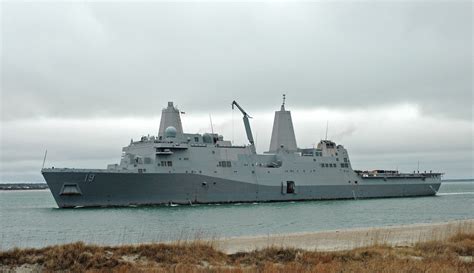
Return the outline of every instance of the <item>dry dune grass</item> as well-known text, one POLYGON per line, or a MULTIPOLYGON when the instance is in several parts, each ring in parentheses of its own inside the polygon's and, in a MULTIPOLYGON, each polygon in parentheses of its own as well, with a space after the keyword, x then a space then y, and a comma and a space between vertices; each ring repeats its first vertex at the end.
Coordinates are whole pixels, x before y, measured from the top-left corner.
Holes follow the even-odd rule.
POLYGON ((344 251, 325 252, 311 251, 289 248, 270 247, 249 252, 242 252, 228 255, 215 249, 211 243, 203 241, 183 242, 172 244, 146 244, 133 246, 103 247, 78 243, 48 247, 40 249, 16 249, 0 253, 0 271, 15 272, 22 266, 29 265, 32 271, 57 272, 180 272, 280 272, 284 273, 295 272, 462 272, 470 273, 474 271, 474 233, 464 233, 460 232, 450 238, 417 243, 412 246, 398 247, 380 244, 344 251))
POLYGON ((211 264, 225 260, 226 255, 214 249, 209 243, 201 242, 166 244, 146 244, 134 246, 106 247, 101 247, 93 245, 86 245, 80 241, 76 243, 49 247, 38 249, 14 249, 11 251, 0 253, 0 265, 8 265, 37 264, 42 266, 46 271, 56 271, 65 270, 75 272, 84 272, 85 270, 102 269, 116 269, 125 266, 143 262, 160 264, 164 265, 183 264, 195 265, 205 261, 211 264), (135 262, 135 258, 139 258, 141 261, 135 262))

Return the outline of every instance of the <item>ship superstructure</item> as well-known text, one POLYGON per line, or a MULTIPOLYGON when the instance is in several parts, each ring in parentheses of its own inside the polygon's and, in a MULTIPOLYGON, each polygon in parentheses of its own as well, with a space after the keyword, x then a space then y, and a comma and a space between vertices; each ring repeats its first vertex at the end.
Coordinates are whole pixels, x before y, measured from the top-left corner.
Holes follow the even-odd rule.
POLYGON ((435 195, 440 186, 441 180, 441 173, 422 173, 402 174, 395 171, 362 172, 353 170, 347 149, 329 140, 321 140, 315 148, 299 149, 297 145, 290 111, 285 109, 285 100, 275 115, 269 151, 262 154, 257 154, 249 120, 250 116, 235 100, 231 105, 242 113, 245 129, 249 143, 242 146, 234 145, 217 133, 192 134, 183 132, 180 113, 171 101, 163 110, 157 136, 145 136, 123 148, 120 163, 107 165, 107 169, 90 169, 48 168, 42 169, 42 173, 59 207, 96 206, 119 206, 174 203, 181 204, 286 201, 336 199, 346 199, 435 195))

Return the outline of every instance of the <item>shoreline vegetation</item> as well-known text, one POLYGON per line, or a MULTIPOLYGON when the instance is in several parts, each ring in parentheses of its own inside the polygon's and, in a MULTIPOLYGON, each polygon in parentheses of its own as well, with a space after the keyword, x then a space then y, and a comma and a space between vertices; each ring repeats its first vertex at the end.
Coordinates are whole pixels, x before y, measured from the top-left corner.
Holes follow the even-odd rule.
POLYGON ((419 224, 393 227, 354 229, 282 235, 261 236, 206 240, 199 239, 171 242, 116 246, 105 246, 89 245, 79 242, 36 249, 16 249, 0 252, 0 272, 229 272, 375 272, 474 272, 474 219, 431 224, 419 224))

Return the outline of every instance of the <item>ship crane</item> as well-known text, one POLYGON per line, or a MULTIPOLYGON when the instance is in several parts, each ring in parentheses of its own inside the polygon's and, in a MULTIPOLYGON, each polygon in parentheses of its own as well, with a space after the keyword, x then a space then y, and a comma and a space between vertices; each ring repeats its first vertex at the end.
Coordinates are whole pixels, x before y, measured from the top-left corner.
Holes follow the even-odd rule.
POLYGON ((243 114, 243 119, 246 132, 248 140, 250 144, 251 150, 253 154, 256 154, 256 150, 252 133, 250 125, 249 118, 251 118, 235 100, 232 103, 232 108, 233 110, 235 105, 243 114))

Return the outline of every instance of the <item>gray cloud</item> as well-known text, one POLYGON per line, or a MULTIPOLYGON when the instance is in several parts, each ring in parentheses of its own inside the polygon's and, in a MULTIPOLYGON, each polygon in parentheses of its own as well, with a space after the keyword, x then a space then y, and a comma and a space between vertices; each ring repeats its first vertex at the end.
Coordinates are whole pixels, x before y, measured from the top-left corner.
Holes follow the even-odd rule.
POLYGON ((472 120, 472 2, 370 2, 302 3, 151 3, 20 3, 8 2, 2 4, 2 120, 42 116, 60 117, 109 116, 142 116, 157 115, 167 100, 175 100, 186 110, 206 112, 227 110, 232 99, 239 99, 250 109, 274 109, 280 102, 280 94, 286 91, 293 106, 303 108, 325 107, 344 108, 362 108, 375 105, 388 105, 406 102, 419 104, 426 114, 472 120))
POLYGON ((207 113, 213 113, 214 129, 239 144, 246 142, 240 116, 236 113, 235 122, 231 122, 230 102, 236 98, 254 118, 252 123, 259 151, 267 150, 271 130, 272 112, 280 106, 282 93, 288 93, 288 106, 292 111, 299 147, 309 147, 324 137, 326 121, 330 121, 329 137, 349 148, 354 167, 362 169, 399 167, 403 171, 411 171, 419 160, 424 168, 448 172, 448 177, 473 177, 473 100, 472 1, 387 1, 346 1, 328 2, 197 3, 142 2, 138 3, 52 3, 1 2, 1 56, 0 181, 41 181, 39 170, 44 150, 49 149, 49 164, 68 167, 100 167, 119 161, 121 147, 141 135, 156 134, 161 108, 171 99, 188 113, 182 118, 187 132, 202 132, 209 130, 207 113))

